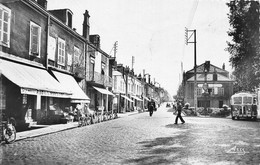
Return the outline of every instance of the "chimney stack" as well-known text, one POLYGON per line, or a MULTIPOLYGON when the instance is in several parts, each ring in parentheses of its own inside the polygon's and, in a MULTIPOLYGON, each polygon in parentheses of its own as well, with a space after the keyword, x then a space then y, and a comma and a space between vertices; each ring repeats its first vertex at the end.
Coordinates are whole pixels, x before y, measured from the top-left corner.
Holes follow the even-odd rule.
POLYGON ((86 11, 85 9, 85 13, 82 15, 84 15, 83 30, 83 37, 87 39, 88 41, 89 39, 90 29, 89 20, 90 16, 87 9, 86 11))

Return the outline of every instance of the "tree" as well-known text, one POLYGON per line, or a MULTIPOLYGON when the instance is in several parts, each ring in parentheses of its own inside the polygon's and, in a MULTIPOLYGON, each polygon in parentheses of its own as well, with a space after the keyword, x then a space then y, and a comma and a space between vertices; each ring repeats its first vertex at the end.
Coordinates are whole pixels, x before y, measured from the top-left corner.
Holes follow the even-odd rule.
POLYGON ((259 3, 256 1, 234 0, 226 4, 230 8, 230 13, 228 14, 229 22, 232 28, 227 32, 230 37, 232 37, 232 41, 230 42, 227 41, 228 46, 226 50, 230 53, 230 60, 231 64, 234 69, 233 75, 236 77, 236 82, 240 89, 244 90, 253 91, 259 84, 259 79, 256 73, 260 69, 259 48, 259 3))
POLYGON ((183 83, 181 83, 178 88, 177 93, 178 94, 172 97, 176 100, 184 100, 184 96, 183 89, 184 88, 183 83))

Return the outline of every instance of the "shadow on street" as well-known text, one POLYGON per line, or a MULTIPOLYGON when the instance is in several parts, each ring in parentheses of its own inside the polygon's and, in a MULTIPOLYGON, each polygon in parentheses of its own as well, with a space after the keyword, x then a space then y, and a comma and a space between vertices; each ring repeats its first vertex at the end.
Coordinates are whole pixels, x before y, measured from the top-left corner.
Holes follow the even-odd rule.
POLYGON ((181 162, 183 157, 186 157, 189 151, 183 144, 188 143, 191 139, 188 138, 191 137, 187 134, 186 130, 187 126, 185 126, 185 124, 174 125, 176 124, 169 124, 164 127, 169 128, 176 129, 176 134, 175 132, 172 136, 166 137, 162 137, 156 138, 153 140, 142 141, 137 144, 142 145, 142 149, 139 151, 140 157, 138 158, 128 159, 123 162, 126 164, 149 165, 152 164, 174 164, 179 163, 181 162))

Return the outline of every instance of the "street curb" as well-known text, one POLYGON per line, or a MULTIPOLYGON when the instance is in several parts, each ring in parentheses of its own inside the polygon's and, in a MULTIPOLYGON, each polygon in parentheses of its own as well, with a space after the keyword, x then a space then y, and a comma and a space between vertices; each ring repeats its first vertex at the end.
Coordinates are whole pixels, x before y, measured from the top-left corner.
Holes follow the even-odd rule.
MULTIPOLYGON (((51 134, 60 132, 72 129, 77 128, 79 127, 76 126, 74 127, 72 127, 59 130, 51 132, 42 133, 37 135, 28 136, 26 137, 22 137, 18 139, 14 140, 16 141, 14 142, 24 140, 28 139, 42 136, 51 134)), ((41 129, 40 127, 39 129, 41 129)))
MULTIPOLYGON (((75 126, 72 126, 67 128, 63 128, 52 131, 50 131, 46 130, 46 132, 38 133, 37 133, 34 135, 23 136, 16 139, 15 142, 18 141, 24 140, 28 139, 42 136, 51 134, 60 132, 72 129, 79 128, 78 125, 77 126, 75 122, 75 126)), ((127 113, 122 115, 121 117, 120 114, 117 118, 113 119, 113 120, 117 119, 122 118, 133 115, 140 114, 138 111, 136 112, 135 112, 128 114, 127 113)), ((107 121, 101 121, 103 122, 95 123, 96 124, 102 123, 107 121)), ((54 125, 49 125, 54 127, 56 126, 54 125)), ((40 129, 45 129, 43 128, 37 128, 40 129)), ((93 125, 95 124, 91 124, 89 125, 93 125)), ((28 129, 28 133, 30 132, 28 129)), ((88 124, 87 126, 89 126, 88 124)))

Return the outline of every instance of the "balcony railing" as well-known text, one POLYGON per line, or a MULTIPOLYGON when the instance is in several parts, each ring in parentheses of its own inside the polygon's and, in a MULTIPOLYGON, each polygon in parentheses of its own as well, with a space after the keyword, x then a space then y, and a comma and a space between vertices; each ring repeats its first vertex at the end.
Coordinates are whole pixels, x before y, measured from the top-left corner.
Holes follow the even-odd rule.
POLYGON ((108 76, 104 75, 100 74, 102 73, 94 72, 95 73, 91 72, 87 72, 86 77, 86 81, 94 81, 94 82, 105 86, 106 87, 112 87, 112 78, 108 76))

